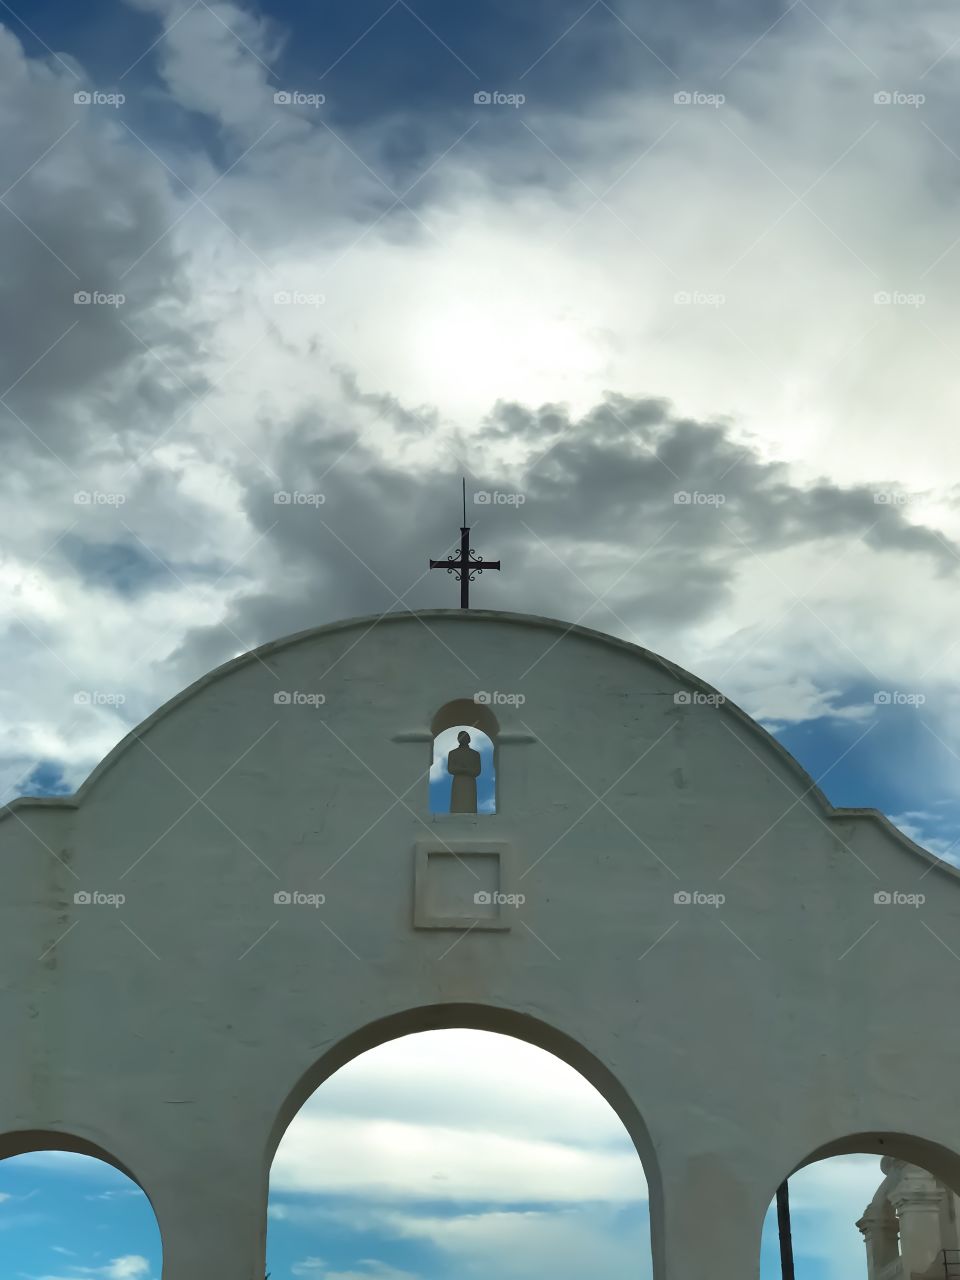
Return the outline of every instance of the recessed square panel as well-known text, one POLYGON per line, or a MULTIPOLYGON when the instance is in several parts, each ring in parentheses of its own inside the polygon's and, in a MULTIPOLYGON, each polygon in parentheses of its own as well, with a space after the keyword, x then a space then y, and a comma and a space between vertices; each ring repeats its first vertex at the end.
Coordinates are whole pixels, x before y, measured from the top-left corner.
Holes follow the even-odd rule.
POLYGON ((508 845, 502 842, 434 841, 423 840, 417 843, 415 863, 414 924, 416 928, 447 929, 482 929, 505 930, 511 928, 511 915, 517 911, 511 887, 511 869, 508 845))

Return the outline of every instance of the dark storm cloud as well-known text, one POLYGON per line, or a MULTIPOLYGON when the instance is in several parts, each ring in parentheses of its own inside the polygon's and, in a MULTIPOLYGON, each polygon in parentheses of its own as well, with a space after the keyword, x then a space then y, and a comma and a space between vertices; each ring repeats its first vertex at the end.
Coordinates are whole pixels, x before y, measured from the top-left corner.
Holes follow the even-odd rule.
MULTIPOLYGON (((498 404, 487 427, 495 438, 508 439, 528 457, 525 472, 514 479, 475 463, 467 478, 468 520, 477 554, 504 561, 503 572, 483 574, 474 591, 477 606, 575 619, 621 634, 641 621, 646 633, 703 622, 722 609, 745 562, 809 544, 848 548, 860 538, 877 551, 923 556, 945 574, 956 570, 956 549, 929 528, 911 525, 883 491, 822 481, 805 486, 792 481, 788 470, 735 439, 729 425, 676 418, 665 401, 612 396, 577 420, 557 405, 536 412, 515 404, 498 404)), ((285 435, 272 462, 291 500, 277 504, 271 484, 256 476, 245 480, 247 515, 264 537, 274 566, 262 573, 271 586, 236 601, 223 627, 199 628, 188 634, 175 659, 181 679, 198 674, 244 646, 340 618, 397 609, 456 606, 456 585, 448 574, 427 570, 428 558, 443 558, 456 547, 460 517, 459 471, 442 449, 432 464, 414 471, 379 458, 351 432, 337 432, 315 418, 295 424, 285 435)))
POLYGON ((0 432, 17 447, 68 461, 156 433, 158 419, 169 420, 185 397, 200 393, 205 381, 193 370, 199 328, 183 316, 189 297, 183 269, 165 235, 179 213, 156 163, 123 129, 116 107, 73 101, 86 83, 55 60, 27 62, 12 35, 0 28, 0 126, 5 140, 0 159, 0 276, 0 326, 5 337, 0 347, 0 432))
POLYGON ((575 493, 594 510, 588 526, 577 530, 577 540, 613 539, 642 507, 678 518, 678 542, 695 545, 719 525, 728 528, 731 541, 741 537, 744 549, 773 551, 819 539, 860 537, 878 550, 926 553, 946 572, 957 568, 956 552, 933 530, 907 522, 898 503, 888 500, 892 491, 865 485, 844 487, 827 480, 802 488, 795 485, 785 464, 763 461, 758 452, 735 439, 728 424, 672 418, 665 401, 613 395, 575 422, 558 409, 531 411, 515 405, 498 407, 491 424, 507 423, 509 437, 548 450, 528 476, 526 492, 532 508, 540 514, 542 531, 561 537, 569 527, 565 502, 556 503, 557 496, 575 493), (690 504, 674 497, 690 493, 690 504), (717 494, 719 503, 706 500, 717 494))

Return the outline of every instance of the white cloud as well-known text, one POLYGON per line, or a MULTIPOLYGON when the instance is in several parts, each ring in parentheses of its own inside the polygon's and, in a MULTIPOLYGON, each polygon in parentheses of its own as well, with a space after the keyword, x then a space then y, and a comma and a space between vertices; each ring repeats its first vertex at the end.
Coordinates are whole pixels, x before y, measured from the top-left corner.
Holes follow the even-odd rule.
POLYGON ((524 1187, 524 1197, 532 1201, 635 1200, 643 1193, 638 1157, 632 1151, 619 1154, 579 1150, 560 1142, 548 1143, 490 1133, 407 1124, 400 1121, 323 1120, 306 1118, 290 1128, 275 1162, 272 1183, 277 1192, 323 1191, 366 1196, 515 1202, 524 1187), (504 1182, 504 1169, 511 1169, 516 1181, 504 1182))
POLYGON ((392 1214, 389 1225, 401 1236, 427 1241, 447 1257, 460 1275, 487 1276, 493 1272, 507 1280, 525 1280, 530 1276, 547 1274, 558 1280, 575 1280, 585 1274, 650 1276, 649 1237, 646 1222, 638 1216, 629 1221, 599 1210, 569 1208, 562 1211, 469 1213, 446 1218, 392 1214))
POLYGON ((392 1119, 400 1115, 405 1121, 476 1130, 522 1133, 538 1139, 567 1138, 603 1149, 630 1146, 622 1123, 601 1095, 573 1068, 555 1056, 514 1037, 462 1028, 399 1037, 361 1056, 332 1076, 304 1107, 301 1116, 357 1117, 392 1119))
POLYGON ((70 1275, 46 1275, 34 1278, 34 1280, 148 1280, 151 1269, 147 1259, 139 1255, 124 1255, 114 1259, 103 1266, 70 1266, 70 1275))
POLYGON ((375 1260, 361 1260, 353 1270, 333 1270, 322 1259, 311 1257, 294 1264, 291 1268, 292 1275, 296 1277, 306 1277, 310 1280, 419 1280, 413 1273, 401 1270, 375 1260))
POLYGON ((607 1201, 628 1204, 646 1196, 641 1163, 617 1117, 585 1079, 551 1055, 511 1038, 464 1030, 405 1037, 363 1055, 324 1085, 291 1124, 278 1150, 271 1175, 272 1194, 323 1192, 380 1199, 475 1200, 486 1203, 607 1201))
POLYGON ((146 1258, 136 1255, 126 1255, 112 1261, 104 1270, 104 1280, 135 1280, 149 1275, 150 1267, 146 1258))

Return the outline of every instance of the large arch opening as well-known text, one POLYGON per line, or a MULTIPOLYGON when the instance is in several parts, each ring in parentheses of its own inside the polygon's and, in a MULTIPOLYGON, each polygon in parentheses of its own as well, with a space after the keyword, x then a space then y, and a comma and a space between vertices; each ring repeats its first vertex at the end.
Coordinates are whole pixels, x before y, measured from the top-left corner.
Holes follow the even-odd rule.
MULTIPOLYGON (((935 1142, 896 1133, 865 1133, 843 1137, 816 1150, 800 1162, 787 1181, 792 1247, 797 1280, 911 1280, 920 1276, 949 1280, 960 1275, 960 1156, 935 1142)), ((760 1280, 781 1280, 781 1234, 775 1195, 764 1220, 761 1244, 760 1280)))
POLYGON ((0 1136, 0 1275, 41 1277, 45 1280, 161 1280, 162 1246, 159 1226, 149 1199, 128 1168, 110 1153, 87 1139, 66 1134, 35 1131, 20 1131, 0 1136))
POLYGON ((309 1276, 321 1280, 444 1280, 450 1276, 499 1276, 501 1280, 577 1280, 595 1272, 613 1280, 652 1276, 651 1222, 659 1212, 658 1172, 643 1124, 610 1073, 561 1035, 518 1015, 480 1017, 476 1008, 449 1006, 385 1020, 349 1038, 302 1078, 283 1107, 272 1139, 267 1251, 268 1269, 274 1277, 309 1276))

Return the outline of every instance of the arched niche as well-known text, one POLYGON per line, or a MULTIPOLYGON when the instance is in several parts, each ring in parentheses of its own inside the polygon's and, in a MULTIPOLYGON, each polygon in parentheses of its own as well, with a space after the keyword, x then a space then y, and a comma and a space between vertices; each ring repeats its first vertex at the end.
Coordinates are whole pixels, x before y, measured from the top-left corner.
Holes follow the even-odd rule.
POLYGON ((6 1206, 15 1206, 25 1187, 31 1188, 25 1196, 33 1212, 43 1211, 39 1225, 7 1229, 2 1236, 4 1261, 16 1260, 19 1274, 25 1259, 37 1257, 31 1267, 44 1266, 42 1274, 61 1274, 63 1259, 51 1254, 53 1245, 70 1245, 72 1274, 122 1274, 144 1280, 160 1280, 163 1266, 163 1238, 153 1201, 137 1175, 124 1160, 92 1139, 76 1133, 45 1130, 18 1130, 0 1133, 0 1190, 6 1206))
MULTIPOLYGON (((645 1221, 642 1228, 647 1242, 640 1247, 655 1258, 662 1233, 662 1199, 661 1178, 656 1153, 646 1126, 633 1100, 609 1068, 577 1041, 551 1026, 526 1014, 485 1005, 451 1004, 415 1008, 372 1022, 342 1039, 306 1070, 281 1102, 264 1155, 266 1165, 272 1165, 283 1138, 303 1107, 334 1076, 365 1055, 394 1041, 417 1037, 418 1033, 447 1030, 471 1030, 494 1033, 493 1038, 509 1037, 536 1048, 566 1064, 599 1094, 598 1102, 605 1105, 623 1128, 625 1149, 639 1158, 646 1184, 649 1215, 649 1234, 645 1221)), ((313 1140, 318 1143, 316 1155, 296 1146, 292 1169, 313 1168, 327 1144, 320 1132, 313 1140)), ((622 1275, 647 1274, 641 1259, 632 1255, 622 1275)), ((340 1137, 341 1163, 344 1167, 357 1147, 340 1137)), ((353 1108, 357 1095, 350 1091, 348 1106, 333 1113, 339 1118, 343 1114, 360 1115, 353 1108)), ((283 1206, 271 1207, 270 1218, 274 1222, 286 1216, 283 1206)), ((463 1214, 473 1215, 464 1205, 471 1197, 455 1198, 463 1214)), ((419 1155, 423 1147, 415 1141, 409 1148, 404 1142, 403 1149, 419 1155)), ((283 1265, 270 1250, 270 1266, 283 1265)), ((469 1139, 466 1157, 458 1147, 462 1158, 469 1164, 469 1139)), ((449 1073, 443 1080, 455 1079, 455 1073, 449 1073)), ((662 1274, 662 1262, 653 1274, 662 1274)), ((327 1187, 323 1195, 336 1194, 327 1187)), ((535 1203, 538 1196, 530 1195, 530 1203, 535 1203)))
POLYGON ((497 813, 498 734, 500 725, 488 704, 465 698, 450 701, 438 710, 431 721, 432 750, 429 783, 429 809, 432 814, 474 812, 480 815, 497 813), (448 761, 459 757, 469 770, 469 761, 474 760, 476 772, 471 774, 473 781, 460 782, 451 775, 448 761), (470 797, 466 804, 462 803, 464 794, 470 797), (457 756, 450 757, 450 751, 457 751, 457 756))
POLYGON ((435 714, 431 722, 431 731, 434 737, 446 730, 462 724, 471 726, 481 731, 495 743, 499 732, 499 724, 496 716, 488 704, 477 702, 469 697, 450 701, 440 708, 435 714))

